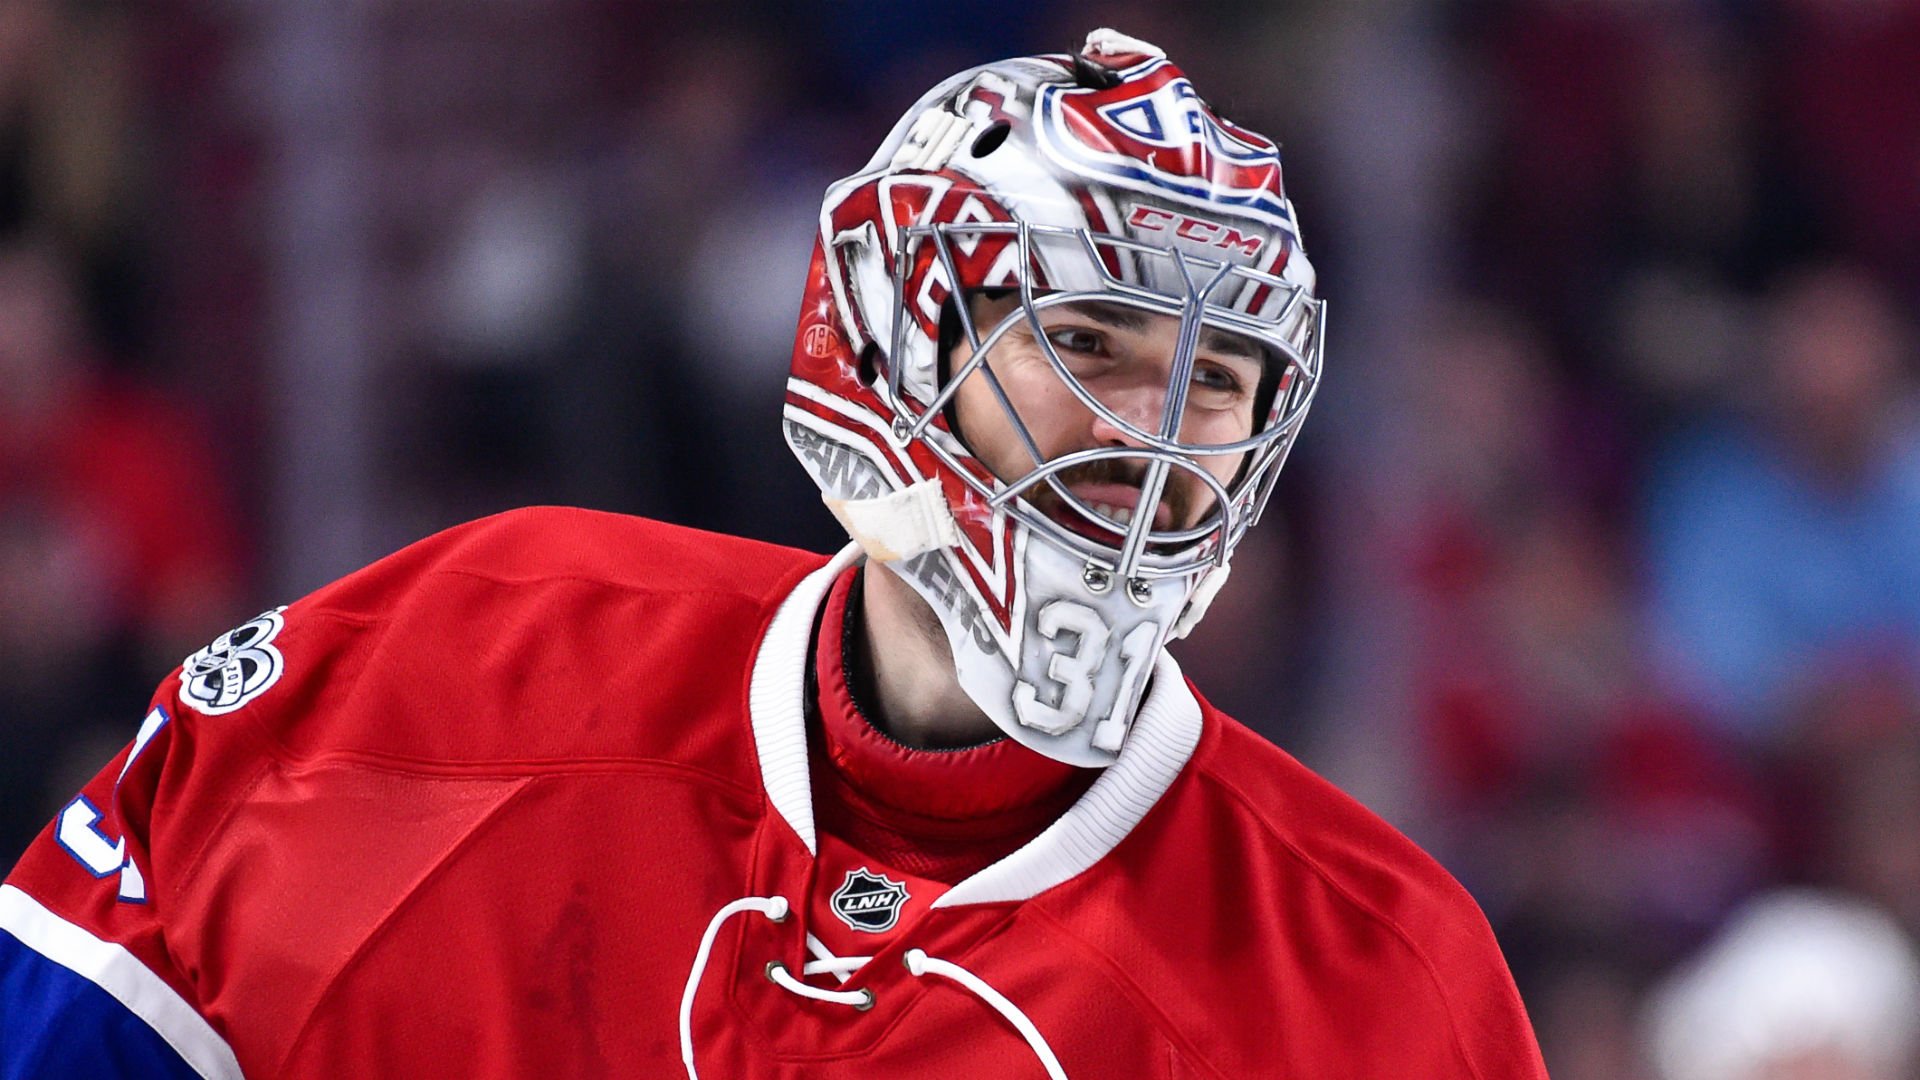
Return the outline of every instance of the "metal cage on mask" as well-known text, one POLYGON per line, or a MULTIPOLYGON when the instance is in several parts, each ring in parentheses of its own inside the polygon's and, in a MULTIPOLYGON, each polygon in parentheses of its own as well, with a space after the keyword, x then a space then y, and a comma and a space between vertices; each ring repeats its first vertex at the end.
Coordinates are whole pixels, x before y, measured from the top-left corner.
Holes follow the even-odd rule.
POLYGON ((1129 597, 1145 604, 1154 578, 1181 576, 1226 564, 1234 547, 1260 516, 1320 383, 1326 305, 1305 286, 1253 268, 1118 236, 1021 220, 907 226, 895 248, 892 358, 904 358, 910 348, 912 282, 923 245, 933 248, 919 291, 924 295, 948 281, 947 298, 957 313, 972 355, 925 396, 909 391, 909 363, 888 362, 886 376, 896 439, 924 442, 994 511, 1002 511, 1085 562, 1084 585, 1097 595, 1123 580, 1129 597), (1148 430, 1122 416, 1077 377, 1044 331, 1042 311, 1092 300, 1179 320, 1159 421, 1148 430), (1207 327, 1256 341, 1279 368, 1265 416, 1255 416, 1248 437, 1217 445, 1182 441, 1189 387, 1207 327), (1024 319, 1055 374, 1083 406, 1137 445, 1095 447, 1047 458, 987 360, 993 347, 1024 319), (997 491, 960 463, 954 448, 929 435, 967 377, 983 378, 1022 443, 1033 468, 1022 477, 1001 477, 997 491), (1144 462, 1138 503, 1130 522, 1114 521, 1074 493, 1061 475, 1095 461, 1144 462), (1154 529, 1155 517, 1174 472, 1185 472, 1213 496, 1213 509, 1198 523, 1182 528, 1154 529), (983 336, 964 298, 970 289, 1012 286, 1018 289, 1020 305, 983 336), (1122 540, 1116 547, 1079 534, 1036 509, 1028 494, 1044 483, 1069 511, 1122 540), (1012 259, 999 258, 985 275, 964 275, 954 248, 973 249, 996 240, 1011 247, 1012 259), (1247 455, 1233 480, 1223 483, 1203 466, 1202 458, 1247 455))

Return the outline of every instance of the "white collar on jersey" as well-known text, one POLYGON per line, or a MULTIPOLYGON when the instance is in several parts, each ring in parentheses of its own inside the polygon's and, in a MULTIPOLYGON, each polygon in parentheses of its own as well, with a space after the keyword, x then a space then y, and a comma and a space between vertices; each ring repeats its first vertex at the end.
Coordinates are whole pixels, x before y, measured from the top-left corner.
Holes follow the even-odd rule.
MULTIPOLYGON (((1118 758, 1061 817, 1028 844, 954 886, 934 903, 933 907, 1024 900, 1087 871, 1113 850, 1161 797, 1190 758, 1201 735, 1201 709, 1172 657, 1163 651, 1157 659, 1151 688, 1118 758)), ((815 616, 836 578, 862 556, 859 548, 851 543, 829 562, 802 580, 782 603, 761 642, 751 675, 750 712, 763 783, 773 806, 812 853, 817 853, 806 742, 805 701, 807 666, 813 662, 809 647, 815 616)))

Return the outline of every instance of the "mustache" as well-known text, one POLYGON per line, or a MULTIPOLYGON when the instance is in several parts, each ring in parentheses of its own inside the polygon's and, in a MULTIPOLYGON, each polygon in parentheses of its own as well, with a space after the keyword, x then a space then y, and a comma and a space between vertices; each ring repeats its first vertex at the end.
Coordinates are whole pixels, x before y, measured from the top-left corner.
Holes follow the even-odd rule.
MULTIPOLYGON (((1052 475, 1065 487, 1072 488, 1079 484, 1115 484, 1139 488, 1146 482, 1148 462, 1124 457, 1098 459, 1065 468, 1052 475)), ((1179 469, 1169 470, 1159 503, 1168 508, 1173 528, 1184 528, 1193 523, 1193 509, 1203 493, 1196 481, 1179 469)), ((1043 481, 1027 489, 1026 498, 1039 510, 1050 515, 1062 512, 1077 515, 1050 485, 1043 481)))

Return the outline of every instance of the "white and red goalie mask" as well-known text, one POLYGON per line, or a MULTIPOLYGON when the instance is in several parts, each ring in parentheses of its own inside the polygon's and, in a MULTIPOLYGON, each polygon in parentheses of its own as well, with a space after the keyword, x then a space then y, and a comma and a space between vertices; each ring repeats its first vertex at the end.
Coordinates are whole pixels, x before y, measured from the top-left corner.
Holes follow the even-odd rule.
POLYGON ((856 542, 925 598, 944 625, 962 688, 1009 736, 1050 757, 1080 765, 1107 765, 1117 756, 1164 644, 1193 625, 1224 578, 1233 548, 1259 516, 1320 381, 1323 312, 1272 141, 1220 119, 1155 47, 1105 30, 1091 34, 1081 54, 1017 58, 966 71, 938 85, 907 113, 864 169, 828 189, 799 324, 784 414, 786 438, 856 542), (1154 418, 1115 409, 1064 361, 1043 327, 1049 307, 1092 303, 1143 314, 1179 330, 1161 365, 1168 378, 1154 418), (988 362, 1003 336, 1023 325, 1077 401, 1119 436, 1046 457, 988 362), (1201 343, 1225 335, 1258 348, 1262 374, 1242 438, 1204 443, 1181 437, 1201 343), (954 396, 967 379, 986 380, 1032 466, 1024 475, 995 476, 954 427, 954 396), (1075 494, 1077 477, 1090 472, 1137 487, 1130 516, 1075 494), (1177 485, 1196 492, 1205 517, 1169 523, 1159 507, 1177 485), (977 325, 969 298, 986 294, 1012 309, 997 325, 977 325))

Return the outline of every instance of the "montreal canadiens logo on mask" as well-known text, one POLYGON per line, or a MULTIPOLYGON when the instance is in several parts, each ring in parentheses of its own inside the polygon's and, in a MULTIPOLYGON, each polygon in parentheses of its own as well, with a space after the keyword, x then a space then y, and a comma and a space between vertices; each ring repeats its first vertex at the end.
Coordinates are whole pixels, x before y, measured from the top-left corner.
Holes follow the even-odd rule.
POLYGON ((1282 196, 1279 152, 1273 142, 1220 120, 1197 95, 1188 79, 1166 60, 1156 60, 1132 72, 1119 84, 1106 90, 1053 84, 1042 89, 1037 102, 1037 136, 1042 151, 1070 170, 1122 188, 1161 195, 1198 206, 1232 206, 1281 228, 1290 228, 1290 213, 1282 196))
POLYGON ((904 884, 862 868, 848 872, 845 882, 833 894, 830 900, 831 910, 853 930, 872 933, 884 932, 894 927, 909 896, 904 884))

